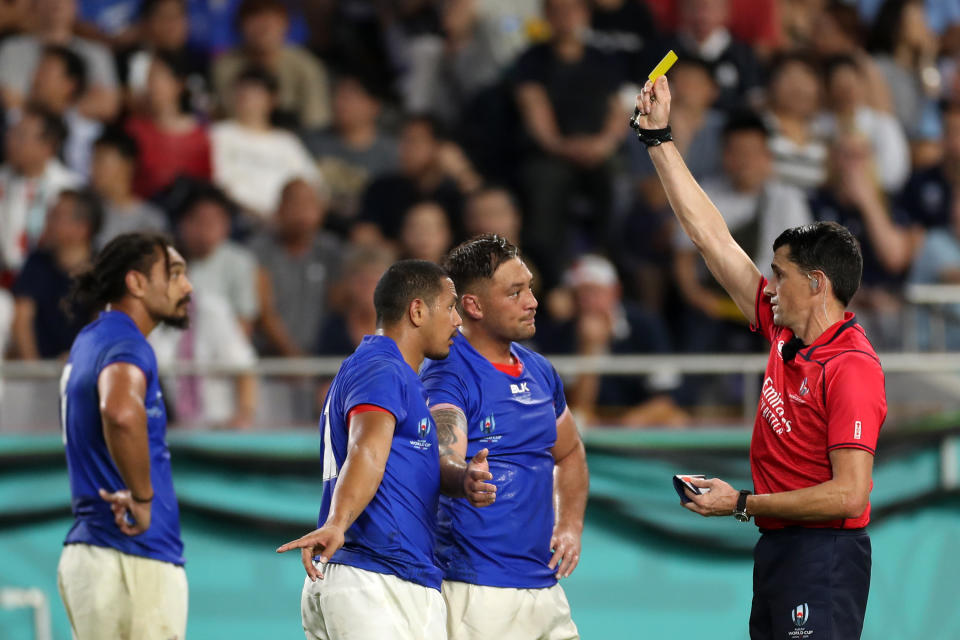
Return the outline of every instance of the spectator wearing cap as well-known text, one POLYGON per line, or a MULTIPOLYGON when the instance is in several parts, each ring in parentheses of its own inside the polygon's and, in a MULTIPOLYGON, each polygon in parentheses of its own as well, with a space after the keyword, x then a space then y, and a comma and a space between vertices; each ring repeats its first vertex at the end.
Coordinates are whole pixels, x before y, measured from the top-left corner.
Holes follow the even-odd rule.
POLYGON ((332 111, 334 119, 330 128, 306 130, 303 137, 308 150, 315 157, 329 191, 331 212, 334 228, 346 228, 358 215, 363 191, 372 180, 397 168, 398 162, 397 140, 394 136, 382 130, 378 123, 382 102, 378 91, 364 76, 346 73, 337 76, 334 86, 332 111))
MULTIPOLYGON (((774 179, 772 156, 768 144, 768 132, 761 118, 752 111, 732 113, 724 127, 722 138, 722 173, 704 179, 701 186, 721 212, 736 241, 762 270, 768 271, 773 260, 773 243, 782 230, 813 222, 803 191, 774 179)), ((708 271, 696 248, 683 231, 678 229, 674 237, 673 273, 682 301, 695 312, 683 315, 689 318, 690 326, 682 332, 687 340, 686 350, 696 352, 726 351, 739 342, 749 341, 744 348, 754 345, 753 337, 741 330, 745 319, 708 271)))
POLYGON ((233 99, 233 118, 213 124, 211 138, 213 161, 213 180, 246 213, 258 222, 266 222, 276 209, 283 187, 293 178, 302 178, 316 188, 320 186, 320 175, 312 159, 300 140, 290 132, 271 125, 270 116, 275 103, 277 84, 275 77, 261 68, 251 67, 240 73, 234 80, 233 99))
POLYGON ((29 106, 23 112, 18 122, 6 132, 5 141, 6 164, 0 170, 0 274, 4 270, 18 271, 29 251, 35 248, 45 224, 46 213, 61 191, 82 185, 82 177, 65 167, 57 158, 66 133, 62 120, 53 114, 41 108, 29 106))
POLYGON ((251 334, 253 323, 261 311, 257 285, 257 260, 249 249, 229 239, 231 224, 231 205, 222 192, 213 187, 199 187, 183 204, 176 219, 176 234, 184 256, 190 265, 190 279, 197 293, 216 296, 226 300, 247 335, 251 334))
POLYGON ((0 88, 2 92, 4 105, 7 109, 23 107, 29 91, 31 81, 45 45, 58 45, 70 48, 83 59, 87 70, 87 82, 85 90, 78 103, 78 110, 86 117, 103 121, 111 121, 116 115, 120 106, 120 95, 114 61, 108 49, 100 44, 74 35, 77 6, 76 0, 32 0, 31 15, 35 28, 31 34, 14 36, 5 40, 0 48, 0 88))
MULTIPOLYGON (((620 281, 615 268, 610 261, 600 255, 589 254, 579 257, 566 272, 563 281, 573 297, 573 316, 552 325, 548 320, 538 331, 537 340, 541 349, 549 353, 574 353, 585 356, 670 353, 671 349, 667 331, 658 317, 622 299, 620 281)), ((679 387, 680 378, 675 373, 663 371, 653 375, 637 376, 610 376, 587 373, 576 376, 568 386, 568 402, 575 413, 588 424, 616 424, 633 427, 656 426, 680 426, 687 423, 689 417, 673 400, 671 393, 679 387)))
POLYGON ((147 77, 147 88, 142 113, 131 116, 126 123, 126 131, 136 140, 139 151, 136 174, 134 180, 134 190, 141 198, 152 198, 181 175, 209 181, 212 174, 210 144, 207 130, 186 107, 186 81, 188 72, 179 58, 162 52, 154 52, 147 77))
POLYGON ((235 80, 248 66, 258 66, 275 75, 278 81, 277 105, 293 128, 312 128, 326 126, 330 121, 330 95, 327 72, 321 62, 305 49, 285 43, 289 22, 288 8, 282 0, 243 0, 237 10, 235 21, 238 32, 242 34, 242 43, 239 49, 225 53, 214 61, 212 74, 215 92, 221 107, 228 115, 234 112, 231 96, 235 80))
POLYGON ((87 72, 83 59, 70 48, 58 45, 48 45, 44 49, 34 73, 29 96, 30 103, 41 106, 62 119, 68 133, 63 146, 63 157, 70 168, 84 176, 89 176, 91 155, 93 142, 103 129, 102 124, 83 115, 78 108, 78 101, 84 92, 87 81, 87 72))
POLYGON ((102 219, 102 209, 95 195, 88 191, 64 190, 58 196, 48 213, 39 247, 31 253, 13 286, 15 303, 12 335, 14 356, 26 360, 57 358, 66 354, 78 332, 89 320, 77 310, 65 311, 62 302, 69 292, 73 276, 90 265, 93 253, 92 243, 102 219))
POLYGON ((138 155, 137 142, 120 128, 109 128, 94 143, 91 177, 91 187, 103 203, 104 213, 103 222, 94 242, 95 249, 99 250, 115 237, 124 233, 143 231, 168 231, 169 224, 166 216, 158 207, 137 197, 132 189, 138 155))

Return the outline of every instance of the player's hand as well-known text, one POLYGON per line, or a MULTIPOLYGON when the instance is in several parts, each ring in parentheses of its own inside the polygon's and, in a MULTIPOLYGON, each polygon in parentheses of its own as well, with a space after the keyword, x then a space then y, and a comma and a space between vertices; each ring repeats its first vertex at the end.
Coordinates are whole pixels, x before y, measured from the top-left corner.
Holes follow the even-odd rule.
POLYGON ((648 80, 637 97, 636 104, 639 113, 636 117, 636 121, 639 127, 645 129, 663 129, 669 125, 670 107, 671 97, 666 76, 661 76, 654 84, 648 80))
POLYGON ((478 452, 474 456, 468 463, 464 476, 464 494, 473 506, 478 507, 488 506, 495 501, 497 489, 495 485, 485 482, 494 478, 489 471, 489 465, 487 460, 488 450, 485 448, 478 452))
POLYGON ((315 582, 318 578, 323 580, 323 576, 313 563, 313 557, 319 555, 320 564, 325 564, 344 543, 344 532, 341 528, 334 525, 327 524, 310 533, 277 548, 277 553, 282 553, 294 549, 301 549, 301 560, 308 577, 315 582))
POLYGON ((690 478, 690 483, 699 488, 708 488, 710 492, 700 495, 693 494, 689 489, 683 489, 692 502, 682 504, 688 509, 704 516, 729 516, 733 514, 740 493, 726 482, 716 478, 706 479, 690 478))
POLYGON ((139 535, 148 529, 151 523, 152 501, 144 503, 134 501, 130 490, 122 490, 112 493, 100 488, 98 493, 102 499, 109 503, 114 516, 116 525, 125 535, 132 536, 139 535))
POLYGON ((573 573, 580 559, 582 526, 578 527, 563 526, 558 524, 554 529, 550 544, 553 555, 548 565, 551 570, 556 569, 556 579, 567 578, 573 573))

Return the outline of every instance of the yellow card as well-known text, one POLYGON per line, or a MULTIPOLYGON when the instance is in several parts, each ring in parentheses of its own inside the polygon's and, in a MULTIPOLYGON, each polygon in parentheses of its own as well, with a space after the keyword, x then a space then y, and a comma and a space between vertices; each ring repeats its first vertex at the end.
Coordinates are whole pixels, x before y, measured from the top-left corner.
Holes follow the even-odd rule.
POLYGON ((658 78, 666 73, 672 66, 676 62, 678 58, 673 50, 669 50, 667 54, 663 58, 650 73, 648 77, 650 81, 655 83, 658 78))

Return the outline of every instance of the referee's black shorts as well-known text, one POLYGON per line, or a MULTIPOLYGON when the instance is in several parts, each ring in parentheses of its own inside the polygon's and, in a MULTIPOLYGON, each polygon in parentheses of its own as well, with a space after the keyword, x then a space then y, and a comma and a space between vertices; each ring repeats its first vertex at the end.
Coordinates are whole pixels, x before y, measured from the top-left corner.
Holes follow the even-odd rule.
POLYGON ((751 640, 855 640, 860 639, 868 596, 871 571, 871 543, 865 529, 827 529, 789 528, 784 530, 764 531, 754 550, 754 594, 749 626, 751 640))

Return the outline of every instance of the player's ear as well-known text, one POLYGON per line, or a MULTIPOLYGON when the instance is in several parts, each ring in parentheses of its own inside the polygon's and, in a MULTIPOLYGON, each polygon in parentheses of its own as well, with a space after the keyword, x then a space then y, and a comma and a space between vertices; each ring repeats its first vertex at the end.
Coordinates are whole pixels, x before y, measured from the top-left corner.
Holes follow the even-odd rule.
POLYGON ((128 291, 133 297, 138 298, 144 297, 146 291, 147 279, 144 274, 136 270, 129 270, 125 276, 125 284, 128 291))
POLYGON ((408 316, 412 324, 416 327, 420 327, 424 325, 427 319, 428 311, 426 303, 421 298, 416 298, 410 302, 408 309, 408 316))
POLYGON ((460 308, 462 309, 464 317, 468 317, 473 320, 480 320, 483 316, 483 314, 480 302, 477 296, 473 294, 463 294, 460 298, 460 308))

